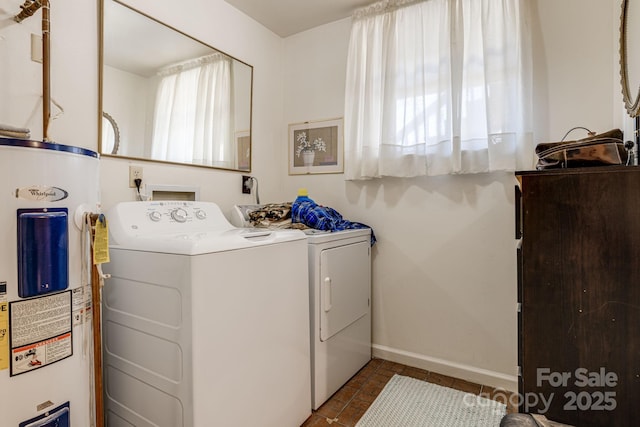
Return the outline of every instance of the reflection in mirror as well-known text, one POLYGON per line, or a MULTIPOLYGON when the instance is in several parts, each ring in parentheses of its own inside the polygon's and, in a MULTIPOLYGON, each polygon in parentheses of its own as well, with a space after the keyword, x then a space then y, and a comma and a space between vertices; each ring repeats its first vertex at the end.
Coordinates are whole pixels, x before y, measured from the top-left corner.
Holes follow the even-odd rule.
POLYGON ((120 136, 119 129, 117 124, 113 118, 107 113, 103 111, 102 116, 102 139, 101 137, 103 151, 104 153, 113 154, 117 154, 119 148, 120 136))
POLYGON ((101 109, 118 118, 119 146, 113 147, 101 132, 100 153, 132 158, 245 171, 251 171, 251 131, 252 67, 114 0, 103 0, 103 9, 101 109))
POLYGON ((628 114, 632 117, 637 117, 640 113, 640 0, 622 0, 622 6, 620 36, 620 66, 622 90, 625 104, 628 114))

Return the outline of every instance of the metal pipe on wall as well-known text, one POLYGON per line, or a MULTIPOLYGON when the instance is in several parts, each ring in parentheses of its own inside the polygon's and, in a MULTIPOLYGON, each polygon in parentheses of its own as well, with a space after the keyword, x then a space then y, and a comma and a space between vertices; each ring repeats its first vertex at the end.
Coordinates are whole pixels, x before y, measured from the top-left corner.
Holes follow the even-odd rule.
POLYGON ((24 4, 20 6, 22 11, 14 17, 14 20, 19 23, 25 19, 33 15, 38 9, 42 8, 42 22, 41 26, 42 32, 42 74, 43 118, 43 141, 49 141, 48 129, 51 115, 50 108, 51 103, 50 86, 50 4, 49 0, 26 0, 24 4))
POLYGON ((49 0, 43 0, 42 5, 42 54, 43 58, 42 65, 42 74, 43 78, 42 82, 43 94, 43 141, 49 141, 49 135, 48 131, 51 114, 50 109, 51 104, 50 85, 50 4, 49 0))

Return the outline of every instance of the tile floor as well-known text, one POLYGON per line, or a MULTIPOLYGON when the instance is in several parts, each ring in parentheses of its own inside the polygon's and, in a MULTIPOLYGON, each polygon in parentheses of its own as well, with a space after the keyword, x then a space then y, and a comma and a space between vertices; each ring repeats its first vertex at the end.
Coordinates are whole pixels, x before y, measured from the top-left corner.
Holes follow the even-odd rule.
POLYGON ((407 376, 444 386, 494 399, 506 404, 508 413, 518 411, 510 402, 504 391, 439 374, 381 359, 373 359, 364 367, 326 402, 306 420, 302 427, 317 427, 321 426, 346 427, 353 427, 382 390, 390 378, 395 374, 407 376))

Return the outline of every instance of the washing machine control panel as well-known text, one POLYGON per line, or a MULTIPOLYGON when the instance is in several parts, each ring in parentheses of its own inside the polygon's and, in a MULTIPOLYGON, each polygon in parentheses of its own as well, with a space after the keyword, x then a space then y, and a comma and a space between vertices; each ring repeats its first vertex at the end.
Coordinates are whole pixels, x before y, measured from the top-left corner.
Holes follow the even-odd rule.
POLYGON ((228 221, 215 203, 205 202, 177 201, 154 201, 150 202, 127 202, 119 204, 110 214, 109 222, 114 227, 127 234, 138 235, 165 233, 175 233, 217 230, 234 228, 228 221))
POLYGON ((169 201, 167 202, 158 202, 147 207, 146 214, 149 220, 153 222, 167 222, 184 223, 192 221, 201 221, 206 220, 207 216, 206 208, 203 206, 195 204, 192 202, 177 202, 169 201))

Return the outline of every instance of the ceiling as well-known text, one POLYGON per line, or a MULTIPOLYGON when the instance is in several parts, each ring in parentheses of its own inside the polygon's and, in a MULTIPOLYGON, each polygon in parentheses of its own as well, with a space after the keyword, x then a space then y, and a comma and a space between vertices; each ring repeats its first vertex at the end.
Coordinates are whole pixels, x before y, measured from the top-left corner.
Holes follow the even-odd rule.
POLYGON ((210 54, 214 51, 211 47, 195 40, 125 6, 115 2, 105 2, 103 15, 104 23, 103 56, 104 64, 109 66, 145 77, 155 76, 159 69, 169 65, 210 54))
POLYGON ((286 37, 330 22, 349 17, 355 9, 375 2, 375 0, 224 0, 229 4, 251 17, 281 37, 286 37))

